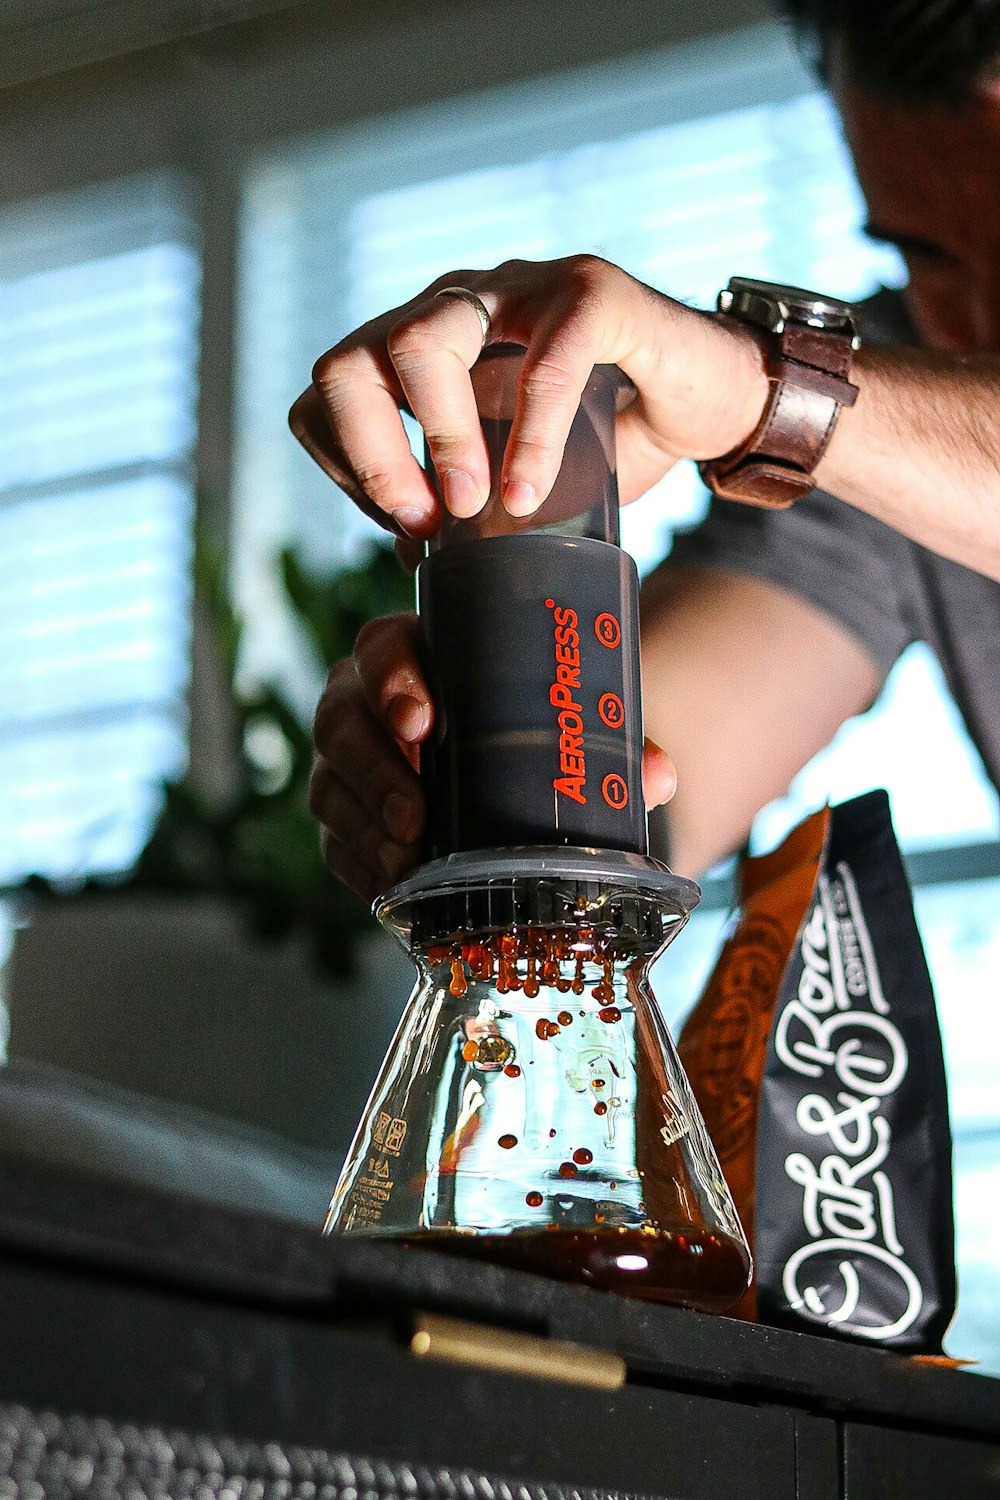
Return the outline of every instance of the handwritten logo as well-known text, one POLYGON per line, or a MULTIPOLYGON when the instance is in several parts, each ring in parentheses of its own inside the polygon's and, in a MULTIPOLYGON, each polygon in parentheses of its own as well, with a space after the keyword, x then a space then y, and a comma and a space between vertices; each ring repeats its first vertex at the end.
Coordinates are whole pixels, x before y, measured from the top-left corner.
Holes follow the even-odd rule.
POLYGON ((801 1078, 815 1081, 815 1091, 802 1093, 795 1110, 799 1130, 831 1147, 818 1163, 802 1151, 786 1156, 784 1173, 802 1189, 802 1221, 809 1239, 788 1258, 783 1271, 783 1290, 790 1306, 830 1325, 850 1324, 856 1336, 886 1341, 905 1332, 922 1312, 923 1291, 898 1238, 890 1163, 893 1131, 884 1111, 906 1078, 909 1060, 905 1041, 890 1016, 853 874, 843 861, 833 877, 820 876, 818 899, 800 938, 802 971, 795 995, 786 1003, 775 1027, 775 1050, 780 1062, 801 1078), (865 1298, 863 1281, 867 1272, 874 1288, 872 1297, 865 1298), (884 1321, 868 1322, 873 1305, 884 1321), (852 1321, 863 1303, 865 1323, 852 1321))

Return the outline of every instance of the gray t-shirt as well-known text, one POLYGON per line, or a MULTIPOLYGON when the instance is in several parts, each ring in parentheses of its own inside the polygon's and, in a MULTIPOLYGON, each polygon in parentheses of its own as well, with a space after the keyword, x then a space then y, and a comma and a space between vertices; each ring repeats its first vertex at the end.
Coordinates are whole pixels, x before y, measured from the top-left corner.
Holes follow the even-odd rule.
MULTIPOLYGON (((994 784, 1000 787, 1000 583, 928 551, 855 508, 823 492, 816 492, 787 511, 770 511, 714 500, 707 520, 692 533, 677 537, 670 562, 719 568, 772 581, 820 607, 861 640, 885 677, 901 653, 914 641, 925 641, 937 655, 952 693, 994 784)), ((910 342, 899 297, 884 292, 863 306, 865 335, 875 342, 910 342)), ((928 767, 928 796, 933 796, 933 771, 928 767)))

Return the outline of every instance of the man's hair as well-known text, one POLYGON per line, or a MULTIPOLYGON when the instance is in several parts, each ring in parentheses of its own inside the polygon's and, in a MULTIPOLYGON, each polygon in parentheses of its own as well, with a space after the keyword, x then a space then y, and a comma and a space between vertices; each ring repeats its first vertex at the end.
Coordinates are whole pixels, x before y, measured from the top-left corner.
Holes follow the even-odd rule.
POLYGON ((959 105, 972 97, 979 80, 1000 70, 1000 0, 781 0, 821 74, 826 77, 832 52, 841 58, 850 77, 872 97, 907 106, 959 105))

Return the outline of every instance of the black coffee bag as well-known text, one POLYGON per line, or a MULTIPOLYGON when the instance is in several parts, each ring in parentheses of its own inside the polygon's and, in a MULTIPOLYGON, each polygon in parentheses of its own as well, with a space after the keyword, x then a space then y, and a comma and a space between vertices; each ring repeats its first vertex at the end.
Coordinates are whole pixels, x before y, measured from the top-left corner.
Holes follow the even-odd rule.
POLYGON ((771 1024, 759 1104, 756 1165, 755 1255, 758 1314, 763 1322, 861 1340, 912 1353, 938 1353, 955 1308, 951 1146, 943 1057, 932 988, 884 792, 879 790, 832 809, 826 847, 812 900, 785 969, 771 1024))

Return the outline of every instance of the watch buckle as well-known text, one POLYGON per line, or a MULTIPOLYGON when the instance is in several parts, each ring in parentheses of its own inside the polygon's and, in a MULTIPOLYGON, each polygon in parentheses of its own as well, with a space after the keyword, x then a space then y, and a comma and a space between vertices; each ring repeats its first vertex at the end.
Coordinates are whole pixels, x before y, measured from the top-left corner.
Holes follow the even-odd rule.
POLYGON ((789 308, 778 300, 742 289, 734 291, 728 288, 718 293, 717 308, 721 312, 744 318, 755 325, 775 334, 783 333, 789 314, 789 308))

